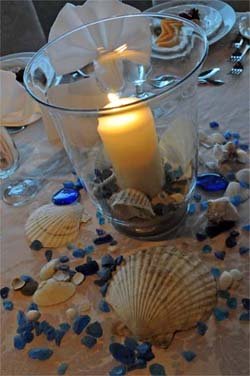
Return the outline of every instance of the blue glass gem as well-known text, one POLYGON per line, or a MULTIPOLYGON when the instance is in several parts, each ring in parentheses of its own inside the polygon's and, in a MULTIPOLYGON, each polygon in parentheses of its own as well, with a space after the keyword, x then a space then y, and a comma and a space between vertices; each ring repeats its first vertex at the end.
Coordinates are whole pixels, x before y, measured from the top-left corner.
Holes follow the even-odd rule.
POLYGON ((132 337, 126 337, 124 341, 124 345, 131 349, 133 351, 135 351, 138 345, 138 342, 132 337))
POLYGON ((202 197, 198 192, 195 192, 193 196, 193 197, 196 202, 200 202, 202 197))
POLYGON ((114 367, 109 373, 110 376, 124 376, 126 373, 126 367, 122 365, 121 365, 114 367))
POLYGON ((75 249, 72 254, 74 256, 72 257, 79 258, 84 258, 86 254, 85 250, 80 248, 79 249, 75 249))
POLYGON ((1 287, 0 294, 0 295, 2 299, 6 299, 8 297, 9 291, 10 290, 9 287, 3 287, 2 289, 1 287))
POLYGON ((206 323, 201 321, 198 321, 197 324, 197 330, 198 334, 202 336, 205 335, 206 331, 207 331, 208 327, 206 323))
POLYGON ((17 313, 17 322, 18 326, 22 326, 26 325, 27 321, 28 321, 26 317, 26 316, 23 311, 19 310, 17 313))
POLYGON ((149 367, 150 375, 153 376, 166 376, 166 372, 165 371, 164 366, 163 366, 160 364, 154 363, 156 364, 151 364, 149 367))
POLYGON ((72 326, 73 331, 78 335, 81 334, 81 333, 89 323, 91 319, 90 318, 88 315, 82 315, 84 316, 80 316, 76 317, 76 318, 73 323, 72 326))
POLYGON ((220 260, 224 260, 226 253, 223 251, 217 251, 215 252, 214 253, 215 257, 220 260))
POLYGON ((135 353, 129 348, 119 343, 113 342, 115 343, 110 344, 109 348, 110 352, 114 358, 115 359, 123 364, 127 365, 131 365, 134 364, 135 360, 135 353))
POLYGON ((34 338, 34 334, 32 332, 28 331, 25 331, 21 334, 25 342, 26 343, 30 343, 32 342, 34 338))
POLYGON ((100 338, 103 334, 103 331, 101 326, 99 322, 95 321, 97 322, 95 322, 91 324, 87 327, 86 332, 87 334, 96 338, 100 338))
POLYGON ((95 338, 91 336, 85 336, 81 339, 81 343, 87 347, 90 348, 92 348, 97 342, 96 338, 95 338))
POLYGON ((52 202, 56 205, 69 205, 73 203, 79 199, 80 195, 80 194, 77 190, 70 188, 62 188, 54 194, 53 194, 52 198, 52 202))
POLYGON ((66 363, 62 363, 58 366, 57 370, 57 374, 60 375, 64 375, 66 372, 68 368, 68 364, 66 363))
POLYGON ((100 269, 97 273, 97 274, 102 280, 106 282, 107 281, 112 277, 112 274, 110 268, 106 267, 104 267, 100 269))
POLYGON ((71 328, 70 324, 66 323, 68 322, 62 322, 64 323, 60 323, 59 326, 62 330, 66 332, 69 331, 70 327, 71 328))
POLYGON ((207 210, 208 206, 208 201, 204 200, 205 201, 200 202, 200 210, 203 211, 207 210))
POLYGON ((60 346, 61 342, 63 338, 66 333, 64 330, 60 329, 56 329, 55 332, 54 338, 55 340, 55 344, 58 346, 60 346))
POLYGON ((226 310, 225 309, 216 307, 217 308, 214 308, 213 312, 215 317, 217 321, 222 321, 228 318, 229 316, 229 312, 226 310))
POLYGON ((193 215, 194 214, 196 210, 196 206, 195 203, 191 203, 188 205, 187 212, 189 215, 193 215))
POLYGON ((105 313, 110 312, 110 308, 108 304, 105 300, 101 300, 99 304, 99 307, 100 311, 104 312, 105 313))
POLYGON ((232 248, 236 246, 237 245, 237 241, 234 236, 230 235, 230 236, 226 238, 225 243, 225 244, 227 248, 232 248))
POLYGON ((17 334, 14 338, 14 347, 19 350, 21 350, 25 347, 26 343, 23 337, 24 336, 18 335, 17 334))
POLYGON ((108 283, 105 283, 102 287, 101 285, 100 292, 103 297, 105 297, 106 294, 108 289, 108 283))
POLYGON ((183 354, 182 355, 185 360, 189 362, 193 360, 196 356, 196 355, 197 354, 192 351, 185 351, 181 353, 183 354))
POLYGON ((239 144, 239 148, 245 151, 248 151, 249 149, 249 145, 247 144, 239 144))
POLYGON ((242 304, 243 306, 246 310, 250 310, 250 299, 248 298, 243 298, 242 300, 242 304))
POLYGON ((225 132, 224 131, 224 135, 223 133, 225 139, 228 140, 230 140, 232 138, 232 134, 229 130, 225 132))
POLYGON ((238 206, 241 204, 242 200, 240 195, 236 195, 231 197, 230 196, 230 201, 233 205, 237 207, 238 206))
POLYGON ((242 230, 247 231, 249 232, 250 230, 250 224, 247 224, 242 226, 242 230))
POLYGON ((94 244, 96 245, 100 245, 104 244, 109 243, 113 240, 113 237, 109 234, 105 234, 107 235, 101 236, 93 240, 94 244))
POLYGON ((77 271, 85 275, 86 276, 95 274, 99 269, 98 263, 95 261, 93 260, 81 265, 79 265, 75 268, 76 270, 77 271))
POLYGON ((104 225, 105 223, 105 218, 104 217, 100 217, 99 219, 98 217, 98 221, 99 225, 104 225))
POLYGON ((227 306, 231 309, 236 309, 237 307, 237 299, 234 297, 229 297, 231 298, 227 299, 227 306))
POLYGON ((241 255, 243 255, 249 252, 250 248, 245 246, 241 246, 239 249, 240 256, 241 255))
POLYGON ((3 306, 6 311, 12 311, 14 306, 12 301, 6 299, 6 300, 3 301, 3 306))
POLYGON ((48 359, 52 356, 53 352, 54 351, 48 348, 34 348, 29 350, 28 354, 31 359, 46 360, 48 359))
POLYGON ((213 248, 209 245, 204 245, 203 249, 202 247, 202 252, 206 254, 211 253, 212 249, 213 248))
POLYGON ((112 256, 108 254, 104 254, 106 255, 102 256, 101 263, 102 267, 109 267, 113 265, 114 265, 115 262, 112 256))
POLYGON ((242 321, 249 321, 250 319, 250 311, 246 311, 248 312, 242 312, 240 315, 239 320, 242 321))
POLYGON ((221 274, 221 272, 219 268, 213 267, 212 267, 210 271, 212 275, 216 278, 219 278, 221 274))
POLYGON ((209 123, 210 127, 210 128, 215 129, 219 127, 219 123, 215 121, 213 121, 209 123))
POLYGON ((234 138, 232 141, 232 143, 236 146, 240 145, 239 144, 239 139, 234 138))
POLYGON ((89 254, 93 252, 94 250, 94 246, 93 245, 89 245, 85 247, 84 250, 86 253, 87 254, 89 254))
POLYGON ((198 187, 206 191, 212 192, 223 191, 227 188, 228 183, 226 179, 222 176, 218 174, 214 173, 205 173, 207 174, 202 174, 197 176, 196 183, 197 187, 198 187))
POLYGON ((237 132, 232 132, 232 137, 236 139, 239 139, 240 138, 240 134, 237 132))

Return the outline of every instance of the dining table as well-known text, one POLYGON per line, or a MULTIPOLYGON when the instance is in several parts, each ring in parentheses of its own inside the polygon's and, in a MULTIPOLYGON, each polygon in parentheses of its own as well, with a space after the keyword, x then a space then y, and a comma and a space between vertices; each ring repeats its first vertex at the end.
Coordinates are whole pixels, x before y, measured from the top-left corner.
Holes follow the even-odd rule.
MULTIPOLYGON (((41 118, 22 131, 12 136, 20 153, 20 166, 8 180, 17 177, 33 177, 39 180, 39 191, 35 198, 23 206, 16 207, 8 205, 1 200, 1 287, 10 286, 9 298, 15 307, 8 312, 1 303, 1 372, 2 376, 39 375, 51 375, 58 374, 58 366, 62 363, 68 363, 67 375, 108 375, 111 369, 119 363, 109 353, 109 344, 114 341, 122 343, 127 331, 113 310, 103 313, 98 306, 102 298, 99 287, 94 283, 96 276, 90 276, 76 289, 76 293, 65 302, 47 307, 40 307, 41 320, 45 320, 55 327, 67 321, 66 310, 73 306, 80 313, 89 315, 92 321, 100 321, 104 333, 93 348, 88 348, 81 343, 81 337, 70 330, 65 335, 60 345, 47 341, 44 335, 37 336, 21 350, 15 349, 13 343, 17 327, 17 311, 25 311, 33 298, 11 288, 11 281, 16 277, 26 274, 39 281, 39 271, 46 262, 45 249, 37 251, 31 249, 25 234, 25 224, 31 213, 40 206, 50 203, 53 194, 61 188, 64 181, 76 181, 71 162, 61 145, 49 143, 41 118), (30 359, 27 352, 33 347, 50 347, 53 351, 53 357, 44 361, 30 359)), ((230 231, 225 231, 214 237, 200 241, 196 239, 196 234, 202 224, 206 222, 206 212, 199 203, 194 201, 195 212, 189 212, 174 235, 160 241, 150 241, 134 239, 116 231, 107 218, 100 223, 96 210, 84 188, 81 192, 81 203, 90 217, 89 221, 81 224, 79 234, 74 243, 75 247, 82 248, 91 245, 95 247, 90 257, 99 262, 103 254, 111 254, 114 258, 121 254, 125 258, 141 249, 161 245, 172 245, 180 249, 185 253, 197 255, 208 268, 217 268, 222 272, 226 270, 237 269, 242 273, 243 279, 229 290, 231 297, 237 298, 237 308, 228 308, 226 299, 218 296, 217 307, 225 309, 230 313, 225 320, 218 320, 212 312, 207 324, 209 328, 204 336, 199 335, 196 328, 176 333, 172 342, 168 348, 152 347, 155 358, 148 363, 148 367, 131 371, 130 375, 150 375, 149 365, 155 363, 163 364, 167 375, 203 376, 222 375, 249 375, 249 321, 240 320, 240 316, 244 310, 241 300, 249 297, 249 252, 240 255, 240 247, 249 247, 249 232, 242 227, 249 223, 249 199, 237 207, 240 217, 234 228, 239 232, 236 245, 229 249, 225 243, 230 231), (112 247, 108 244, 95 245, 93 241, 97 236, 96 229, 101 229, 112 235, 118 244, 112 247), (181 355, 185 351, 193 351, 196 355, 192 361, 188 361, 181 355), (224 261, 215 257, 215 251, 225 251, 224 261), (204 244, 212 247, 211 253, 203 253, 204 244)), ((210 126, 210 122, 216 122, 220 125, 216 131, 223 134, 227 131, 238 133, 242 144, 249 144, 249 81, 249 55, 243 60, 244 70, 240 77, 228 74, 233 64, 228 60, 233 50, 232 43, 238 32, 238 21, 242 13, 237 13, 237 22, 229 34, 210 47, 208 56, 201 70, 219 66, 218 78, 224 80, 225 84, 220 86, 206 85, 199 85, 197 89, 198 113, 198 127, 209 135, 215 131, 210 126)), ((81 264, 85 260, 72 258, 72 250, 66 247, 53 248, 53 258, 67 255, 73 265, 81 264)), ((208 162, 213 150, 200 145, 199 151, 201 164, 204 172, 204 161, 208 162)), ((222 196, 221 192, 208 195, 200 189, 201 201, 222 196)), ((241 168, 249 168, 243 164, 241 168)))

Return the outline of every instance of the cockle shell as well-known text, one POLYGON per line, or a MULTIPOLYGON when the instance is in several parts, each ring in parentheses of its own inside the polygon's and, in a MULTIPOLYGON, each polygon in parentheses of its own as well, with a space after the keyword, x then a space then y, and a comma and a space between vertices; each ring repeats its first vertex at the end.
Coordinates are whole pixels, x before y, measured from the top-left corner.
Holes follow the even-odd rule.
POLYGON ((76 287, 73 283, 69 282, 59 281, 54 280, 56 279, 51 278, 39 285, 38 288, 33 296, 33 301, 40 306, 48 306, 57 304, 65 301, 71 297, 75 293, 76 287))
POLYGON ((209 200, 208 203, 208 209, 206 213, 208 220, 214 223, 220 223, 224 221, 238 221, 240 217, 238 212, 234 205, 232 204, 231 203, 227 197, 223 197, 215 200, 209 200))
POLYGON ((162 246, 143 249, 128 258, 126 264, 120 268, 111 280, 106 298, 120 318, 127 326, 132 333, 141 340, 147 340, 154 344, 158 344, 167 347, 176 331, 186 330, 196 325, 198 321, 203 321, 208 319, 216 303, 216 282, 203 262, 196 256, 182 252, 173 247, 166 247, 162 246))
POLYGON ((247 184, 249 184, 250 186, 250 170, 249 168, 247 169, 243 169, 239 170, 236 174, 236 179, 240 182, 247 184))
POLYGON ((53 276, 56 272, 56 267, 59 263, 59 259, 57 258, 55 259, 53 259, 44 265, 43 266, 40 271, 39 275, 41 280, 47 280, 53 276))
POLYGON ((133 218, 140 218, 145 219, 152 218, 155 214, 153 210, 150 202, 146 195, 141 192, 134 189, 128 188, 117 193, 113 194, 110 200, 110 205, 111 209, 115 216, 121 219, 127 220, 133 218))
POLYGON ((34 211, 28 219, 25 226, 26 235, 30 243, 35 240, 38 240, 42 243, 43 247, 56 247, 63 246, 70 242, 74 241, 78 234, 83 211, 83 207, 79 204, 63 206, 57 206, 52 204, 48 204, 41 207, 34 211))

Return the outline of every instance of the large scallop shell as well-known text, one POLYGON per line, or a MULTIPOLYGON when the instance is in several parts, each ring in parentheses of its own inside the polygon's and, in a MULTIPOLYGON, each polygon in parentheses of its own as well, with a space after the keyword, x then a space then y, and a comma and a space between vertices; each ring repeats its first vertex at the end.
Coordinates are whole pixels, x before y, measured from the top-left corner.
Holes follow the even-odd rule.
POLYGON ((176 331, 185 330, 195 326, 197 322, 208 319, 216 302, 216 282, 203 262, 197 257, 191 254, 186 254, 172 247, 153 247, 144 249, 129 257, 125 265, 114 276, 108 289, 107 300, 118 315, 137 338, 167 347, 176 331))
POLYGON ((30 243, 35 240, 38 240, 42 243, 43 247, 56 247, 63 246, 70 242, 74 241, 78 234, 81 220, 81 216, 83 212, 83 208, 80 204, 64 206, 58 206, 51 204, 47 204, 34 211, 28 219, 25 226, 26 235, 30 243))

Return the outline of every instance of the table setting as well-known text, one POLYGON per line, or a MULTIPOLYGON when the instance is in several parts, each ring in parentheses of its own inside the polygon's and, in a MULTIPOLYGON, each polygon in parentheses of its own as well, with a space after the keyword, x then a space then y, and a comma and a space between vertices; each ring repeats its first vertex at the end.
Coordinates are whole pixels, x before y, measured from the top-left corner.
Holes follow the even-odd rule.
POLYGON ((224 1, 171 1, 155 5, 143 12, 118 0, 111 0, 102 5, 94 0, 89 0, 83 5, 65 4, 51 28, 47 44, 36 53, 28 52, 0 57, 1 97, 0 127, 1 235, 1 368, 3 375, 191 375, 249 375, 249 238, 250 224, 249 211, 250 181, 249 148, 249 33, 250 12, 237 13, 224 1))

